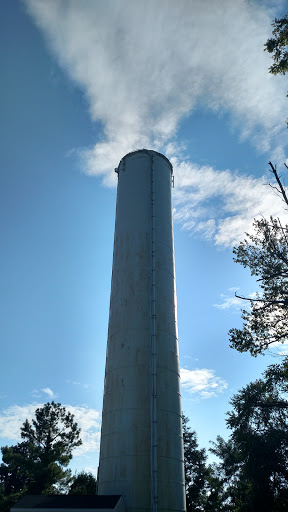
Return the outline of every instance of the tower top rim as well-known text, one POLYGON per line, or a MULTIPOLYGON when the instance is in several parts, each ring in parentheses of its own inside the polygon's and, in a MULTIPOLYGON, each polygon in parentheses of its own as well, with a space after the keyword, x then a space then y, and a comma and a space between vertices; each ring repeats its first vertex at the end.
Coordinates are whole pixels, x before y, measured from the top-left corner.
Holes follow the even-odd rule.
POLYGON ((171 174, 173 174, 173 167, 170 161, 166 156, 161 153, 154 150, 151 150, 143 148, 144 149, 140 149, 133 151, 129 152, 124 156, 121 159, 118 165, 118 170, 123 160, 124 161, 127 157, 129 157, 138 153, 144 153, 148 154, 152 156, 153 154, 158 156, 164 159, 168 164, 171 170, 171 174))

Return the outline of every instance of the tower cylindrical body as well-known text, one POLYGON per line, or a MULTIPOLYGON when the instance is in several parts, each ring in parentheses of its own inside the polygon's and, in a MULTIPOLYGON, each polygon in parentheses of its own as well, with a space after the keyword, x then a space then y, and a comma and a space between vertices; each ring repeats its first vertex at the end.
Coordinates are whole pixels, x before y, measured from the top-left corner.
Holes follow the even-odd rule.
POLYGON ((129 512, 166 511, 185 511, 184 469, 177 323, 171 190, 172 178, 172 166, 166 157, 154 151, 138 150, 125 156, 119 164, 113 263, 103 405, 98 485, 99 494, 121 494, 129 512))

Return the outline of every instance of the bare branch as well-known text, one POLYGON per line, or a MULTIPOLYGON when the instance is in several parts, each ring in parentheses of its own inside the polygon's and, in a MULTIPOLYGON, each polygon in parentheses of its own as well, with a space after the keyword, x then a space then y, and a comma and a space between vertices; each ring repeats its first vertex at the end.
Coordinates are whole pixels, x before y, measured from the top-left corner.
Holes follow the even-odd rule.
POLYGON ((282 195, 281 190, 280 190, 275 186, 269 183, 268 185, 273 189, 276 190, 279 195, 282 195))
POLYGON ((260 302, 268 304, 282 304, 287 305, 288 302, 287 299, 281 300, 273 300, 261 299, 257 299, 249 298, 237 295, 237 292, 235 292, 235 297, 240 299, 252 302, 260 302))
MULTIPOLYGON (((280 188, 281 193, 283 198, 283 200, 287 205, 288 207, 288 199, 284 188, 279 177, 276 168, 276 164, 274 167, 273 165, 270 161, 269 164, 272 170, 272 172, 280 188)), ((285 163, 284 165, 287 167, 287 166, 285 163)), ((274 188, 276 187, 271 187, 274 188)))

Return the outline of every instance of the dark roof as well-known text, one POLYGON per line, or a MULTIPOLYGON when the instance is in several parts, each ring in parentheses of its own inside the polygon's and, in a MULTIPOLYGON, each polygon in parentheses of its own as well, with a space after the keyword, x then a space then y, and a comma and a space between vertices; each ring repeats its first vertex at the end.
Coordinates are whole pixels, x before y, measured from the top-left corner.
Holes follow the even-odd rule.
POLYGON ((26 495, 11 508, 11 510, 21 508, 61 508, 77 509, 81 508, 85 509, 113 509, 116 505, 121 497, 121 495, 79 495, 26 495))

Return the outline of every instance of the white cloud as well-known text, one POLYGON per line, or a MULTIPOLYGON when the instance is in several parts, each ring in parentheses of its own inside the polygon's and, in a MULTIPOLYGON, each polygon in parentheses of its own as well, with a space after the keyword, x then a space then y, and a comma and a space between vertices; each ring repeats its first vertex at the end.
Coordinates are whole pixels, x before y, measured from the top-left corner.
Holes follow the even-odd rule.
MULTIPOLYGON (((232 308, 249 310, 250 303, 246 301, 245 300, 245 305, 242 299, 237 297, 236 298, 235 294, 232 296, 221 294, 222 303, 220 304, 214 304, 214 307, 218 308, 223 310, 232 308)), ((256 292, 252 292, 247 294, 247 298, 255 299, 257 295, 256 292)))
POLYGON ((79 381, 74 380, 66 379, 66 383, 69 384, 71 384, 77 386, 83 387, 84 389, 88 389, 89 387, 90 386, 86 383, 83 383, 79 381))
POLYGON ((278 341, 274 343, 269 346, 268 353, 274 356, 279 357, 286 357, 288 354, 288 341, 287 339, 283 339, 283 343, 280 341, 278 341))
POLYGON ((214 397, 218 394, 224 391, 228 386, 225 380, 215 375, 215 371, 211 369, 197 369, 191 370, 183 368, 180 369, 181 381, 182 387, 188 392, 192 394, 197 394, 199 397, 204 399, 214 397))
POLYGON ((282 357, 286 357, 288 354, 288 342, 284 342, 282 345, 281 343, 282 349, 280 347, 280 343, 279 346, 274 346, 277 344, 272 344, 269 349, 269 353, 273 355, 273 356, 282 357))
POLYGON ((49 398, 51 399, 55 398, 56 394, 55 396, 54 392, 48 387, 41 389, 42 392, 48 395, 49 398))
MULTIPOLYGON (((83 406, 77 406, 65 405, 64 407, 75 416, 75 420, 78 424, 81 430, 81 437, 83 444, 74 450, 74 456, 87 455, 99 450, 100 431, 101 413, 94 409, 83 406)), ((26 419, 30 420, 35 417, 35 410, 38 408, 43 406, 43 404, 39 403, 37 404, 30 404, 22 406, 14 405, 0 412, 0 437, 5 438, 6 442, 17 442, 21 441, 20 430, 23 424, 26 419)))
POLYGON ((97 468, 96 468, 92 466, 85 466, 83 469, 83 471, 87 473, 92 473, 97 479, 97 468))
POLYGON ((111 183, 115 178, 112 170, 125 153, 134 149, 149 146, 160 149, 167 143, 176 135, 178 123, 198 105, 216 112, 229 112, 242 137, 247 138, 261 151, 273 151, 282 158, 286 135, 283 113, 286 108, 286 83, 282 76, 272 77, 267 70, 272 60, 263 49, 264 43, 271 33, 271 21, 274 16, 273 10, 260 2, 245 0, 228 0, 181 2, 176 4, 174 0, 144 1, 136 2, 132 0, 97 2, 93 0, 61 2, 57 0, 26 0, 26 4, 37 25, 44 33, 58 61, 70 77, 85 93, 89 103, 92 118, 102 121, 104 137, 92 148, 81 151, 89 174, 105 175, 105 181, 111 183))
POLYGON ((24 406, 13 405, 4 410, 0 414, 0 436, 10 441, 14 441, 18 442, 21 438, 20 434, 20 430, 25 420, 33 418, 35 414, 35 410, 44 404, 29 404, 24 406))
POLYGON ((230 297, 223 294, 221 294, 221 295, 223 302, 220 304, 214 304, 215 307, 219 309, 229 309, 233 307, 234 308, 242 308, 243 306, 242 300, 234 296, 230 297))
POLYGON ((275 194, 274 190, 268 186, 270 177, 256 179, 251 176, 241 176, 236 172, 228 170, 218 171, 209 166, 201 166, 187 162, 179 162, 177 158, 172 158, 175 176, 176 187, 174 193, 174 220, 182 225, 183 230, 200 233, 205 237, 213 240, 216 245, 233 246, 243 239, 245 232, 251 231, 253 219, 262 216, 267 217, 271 216, 283 218, 284 222, 288 222, 288 214, 283 208, 283 202, 275 194))
POLYGON ((74 414, 76 421, 81 430, 82 445, 75 449, 74 456, 87 455, 94 451, 99 451, 100 436, 101 422, 101 412, 84 406, 81 407, 66 405, 67 410, 74 414))
POLYGON ((116 184, 116 174, 112 171, 124 154, 137 148, 150 147, 165 152, 173 160, 176 178, 175 201, 176 210, 175 219, 180 222, 185 230, 196 233, 218 245, 228 246, 237 243, 251 226, 252 219, 257 215, 278 214, 281 209, 268 187, 263 187, 263 180, 239 176, 236 172, 222 171, 179 160, 179 152, 184 145, 177 138, 177 128, 181 120, 197 107, 203 107, 216 113, 228 112, 241 138, 248 139, 261 152, 266 152, 273 161, 284 161, 287 133, 283 114, 286 110, 286 79, 280 76, 272 76, 267 72, 272 60, 268 53, 263 51, 265 42, 271 34, 271 23, 278 5, 248 0, 196 0, 176 4, 174 0, 140 1, 129 0, 97 2, 93 0, 61 2, 57 0, 26 0, 27 8, 35 22, 44 34, 59 63, 69 76, 84 92, 88 100, 92 119, 102 121, 104 135, 91 147, 76 150, 83 163, 83 167, 88 174, 102 176, 107 186, 116 184), (216 210, 212 200, 220 200, 221 210, 216 210))

